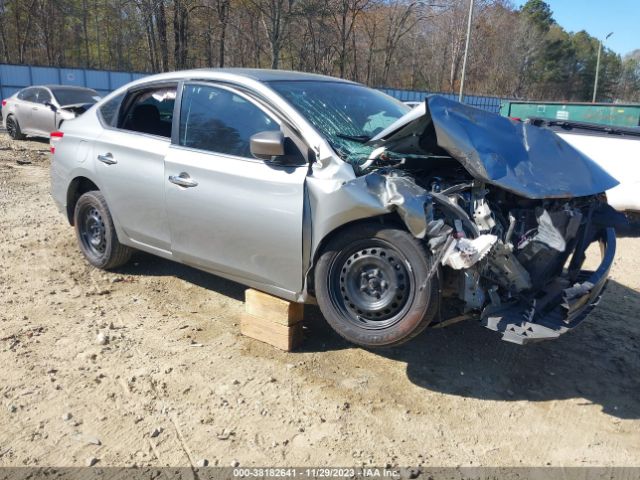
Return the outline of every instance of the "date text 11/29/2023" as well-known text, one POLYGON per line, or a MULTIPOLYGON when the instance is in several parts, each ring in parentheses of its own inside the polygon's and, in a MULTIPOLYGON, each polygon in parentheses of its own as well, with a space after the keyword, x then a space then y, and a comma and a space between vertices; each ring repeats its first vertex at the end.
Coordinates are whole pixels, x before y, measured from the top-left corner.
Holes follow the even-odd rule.
POLYGON ((298 478, 302 479, 329 478, 390 478, 394 479, 403 478, 412 478, 411 470, 406 471, 407 475, 402 475, 401 469, 396 469, 377 467, 331 468, 333 467, 305 467, 301 468, 289 467, 281 468, 233 468, 233 478, 298 478))

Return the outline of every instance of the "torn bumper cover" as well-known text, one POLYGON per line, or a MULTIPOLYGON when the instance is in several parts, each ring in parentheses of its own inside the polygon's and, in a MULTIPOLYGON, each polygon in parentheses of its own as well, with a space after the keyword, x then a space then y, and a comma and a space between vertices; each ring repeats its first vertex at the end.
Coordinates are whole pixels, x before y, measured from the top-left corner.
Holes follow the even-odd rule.
POLYGON ((558 337, 580 324, 598 303, 605 288, 614 257, 616 246, 616 240, 614 229, 610 227, 600 230, 598 237, 602 258, 601 263, 595 271, 580 270, 573 284, 568 284, 561 279, 556 280, 545 289, 544 295, 527 303, 523 300, 498 307, 489 306, 482 312, 481 323, 487 328, 502 333, 503 340, 519 344, 524 344, 558 337))
POLYGON ((550 212, 540 207, 535 213, 538 227, 516 245, 493 234, 481 233, 465 211, 442 194, 422 189, 409 174, 394 169, 381 169, 343 184, 340 190, 339 204, 349 197, 358 197, 361 208, 374 213, 397 213, 413 236, 424 240, 433 254, 434 263, 425 282, 435 274, 439 266, 470 273, 464 277, 471 282, 468 286, 474 293, 472 303, 465 297, 467 308, 464 313, 470 316, 473 311, 477 312, 482 325, 503 335, 503 340, 520 344, 555 338, 577 326, 597 304, 605 287, 615 253, 616 241, 613 225, 616 217, 609 207, 592 208, 589 221, 577 210, 569 208, 550 212), (581 270, 585 251, 596 240, 601 246, 602 262, 595 272, 581 270), (569 268, 562 268, 562 264, 570 258, 569 268), (437 209, 440 219, 433 214, 437 209))

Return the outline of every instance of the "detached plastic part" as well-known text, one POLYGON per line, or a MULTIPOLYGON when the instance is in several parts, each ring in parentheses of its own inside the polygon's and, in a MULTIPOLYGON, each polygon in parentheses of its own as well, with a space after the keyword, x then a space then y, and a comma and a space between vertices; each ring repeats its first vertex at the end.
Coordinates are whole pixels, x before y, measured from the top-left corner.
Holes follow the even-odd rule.
POLYGON ((523 344, 556 338, 578 326, 599 302, 606 285, 616 249, 616 239, 614 229, 610 227, 603 230, 598 240, 601 248, 602 260, 597 270, 593 272, 581 270, 576 283, 562 287, 562 278, 558 279, 554 288, 550 289, 546 296, 528 306, 523 301, 498 307, 487 307, 481 317, 481 324, 492 330, 502 333, 503 340, 518 344, 523 344))

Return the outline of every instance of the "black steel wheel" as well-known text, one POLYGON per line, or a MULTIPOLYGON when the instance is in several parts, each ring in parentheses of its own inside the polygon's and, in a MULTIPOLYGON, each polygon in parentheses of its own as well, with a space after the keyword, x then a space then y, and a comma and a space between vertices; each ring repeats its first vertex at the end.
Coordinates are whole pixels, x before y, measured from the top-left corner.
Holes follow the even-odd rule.
POLYGON ((118 240, 113 221, 102 193, 98 191, 91 191, 81 195, 75 206, 74 213, 74 223, 78 242, 80 249, 89 262, 96 267, 104 269, 111 269, 125 264, 130 258, 133 252, 131 248, 121 244, 118 240))
POLYGON ((332 327, 342 336, 351 342, 367 347, 394 346, 409 340, 421 332, 433 320, 437 307, 437 279, 425 283, 430 264, 430 257, 421 243, 406 231, 367 223, 343 230, 332 238, 318 260, 315 272, 315 283, 317 300, 323 314, 332 327))
POLYGON ((98 210, 93 206, 89 204, 84 204, 79 214, 79 219, 82 223, 79 225, 80 239, 83 249, 88 251, 95 256, 103 256, 106 250, 106 229, 103 218, 98 210))
POLYGON ((22 133, 18 122, 13 115, 9 115, 6 121, 6 128, 7 132, 12 139, 17 140, 21 140, 25 138, 25 135, 22 133))
POLYGON ((346 314, 346 318, 363 328, 372 329, 383 329, 392 325, 400 319, 413 293, 413 286, 407 270, 410 266, 407 259, 393 247, 377 239, 361 241, 347 249, 333 262, 329 277, 332 299, 335 304, 346 314))

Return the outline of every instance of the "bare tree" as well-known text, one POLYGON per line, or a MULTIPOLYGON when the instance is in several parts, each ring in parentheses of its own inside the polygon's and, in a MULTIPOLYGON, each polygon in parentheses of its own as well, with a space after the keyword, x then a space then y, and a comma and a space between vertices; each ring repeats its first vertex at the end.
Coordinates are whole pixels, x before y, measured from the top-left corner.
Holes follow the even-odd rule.
POLYGON ((258 12, 262 24, 270 47, 271 63, 271 68, 278 69, 280 64, 280 58, 283 45, 291 22, 294 14, 294 7, 297 0, 247 0, 258 12))
POLYGON ((339 76, 344 78, 347 64, 348 48, 354 29, 358 15, 366 8, 370 0, 332 0, 331 9, 333 18, 337 29, 339 40, 338 49, 338 68, 339 76))
MULTIPOLYGON (((162 71, 200 66, 226 66, 287 68, 352 78, 370 85, 429 90, 455 90, 459 81, 468 10, 467 0, 0 0, 0 62, 75 67, 94 67, 119 70, 162 71)), ((470 90, 479 93, 533 98, 584 99, 592 80, 598 41, 584 32, 570 33, 554 22, 548 6, 542 0, 529 0, 520 8, 515 8, 511 0, 475 0, 472 45, 467 65, 467 80, 470 90)), ((601 80, 603 98, 635 99, 640 82, 636 59, 624 61, 607 48, 602 53, 601 80)))

